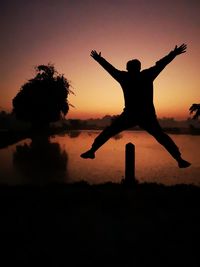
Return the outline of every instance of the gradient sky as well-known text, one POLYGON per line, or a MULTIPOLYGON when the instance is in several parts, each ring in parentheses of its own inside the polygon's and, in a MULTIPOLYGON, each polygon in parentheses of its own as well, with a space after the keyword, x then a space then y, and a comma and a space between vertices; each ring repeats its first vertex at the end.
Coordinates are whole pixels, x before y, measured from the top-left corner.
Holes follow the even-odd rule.
POLYGON ((142 68, 147 68, 153 65, 159 59, 167 54, 177 44, 187 43, 188 47, 187 53, 179 56, 170 64, 166 68, 154 82, 154 101, 158 117, 173 117, 177 119, 185 119, 189 116, 188 109, 192 103, 200 102, 200 4, 200 0, 103 0, 99 1, 91 0, 33 0, 1 0, 0 9, 0 31, 1 35, 0 52, 1 63, 0 68, 0 110, 12 110, 12 99, 19 90, 21 85, 34 75, 33 67, 40 64, 54 63, 57 70, 71 81, 75 95, 69 96, 69 101, 76 107, 69 110, 68 118, 80 118, 101 117, 107 114, 113 115, 121 112, 124 105, 122 91, 117 82, 98 65, 90 56, 90 51, 94 49, 101 51, 103 56, 116 67, 123 70, 128 60, 134 58, 140 59, 142 63, 142 68))

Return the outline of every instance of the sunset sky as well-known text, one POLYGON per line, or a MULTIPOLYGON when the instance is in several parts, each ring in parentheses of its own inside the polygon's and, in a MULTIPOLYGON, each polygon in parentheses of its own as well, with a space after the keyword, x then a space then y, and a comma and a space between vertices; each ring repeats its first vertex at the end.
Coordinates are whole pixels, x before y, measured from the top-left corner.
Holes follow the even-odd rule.
POLYGON ((187 53, 180 55, 170 64, 166 68, 154 82, 154 100, 158 117, 173 117, 177 119, 186 119, 189 115, 188 109, 192 103, 200 103, 200 0, 103 0, 99 1, 89 0, 1 0, 0 9, 0 27, 1 31, 0 56, 1 60, 0 71, 0 109, 10 111, 12 107, 12 99, 19 90, 22 84, 34 76, 34 66, 41 64, 54 63, 57 70, 65 75, 71 82, 75 96, 69 95, 69 101, 76 107, 69 110, 68 118, 96 118, 108 114, 112 115, 121 113, 124 105, 122 91, 117 82, 98 65, 90 56, 90 51, 94 49, 101 51, 103 56, 117 68, 124 71, 127 60, 134 58, 140 59, 142 63, 142 68, 147 68, 153 65, 158 60, 170 52, 176 44, 186 43, 188 46, 187 53))

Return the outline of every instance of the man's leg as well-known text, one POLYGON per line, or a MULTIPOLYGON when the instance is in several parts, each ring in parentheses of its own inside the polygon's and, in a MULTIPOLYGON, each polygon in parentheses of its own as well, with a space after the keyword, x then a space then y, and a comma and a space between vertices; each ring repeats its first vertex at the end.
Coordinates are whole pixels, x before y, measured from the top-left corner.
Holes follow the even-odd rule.
POLYGON ((132 125, 132 124, 124 114, 123 112, 119 117, 112 122, 110 126, 106 127, 95 139, 91 147, 91 149, 82 154, 81 155, 82 158, 89 158, 94 159, 95 157, 95 152, 106 142, 112 137, 117 134, 126 129, 134 125, 132 125))
POLYGON ((182 158, 179 149, 171 138, 163 131, 156 118, 155 118, 148 120, 144 123, 141 124, 142 129, 143 128, 155 138, 159 143, 165 147, 165 148, 178 163, 178 166, 181 168, 185 168, 190 166, 191 164, 183 159, 182 158))

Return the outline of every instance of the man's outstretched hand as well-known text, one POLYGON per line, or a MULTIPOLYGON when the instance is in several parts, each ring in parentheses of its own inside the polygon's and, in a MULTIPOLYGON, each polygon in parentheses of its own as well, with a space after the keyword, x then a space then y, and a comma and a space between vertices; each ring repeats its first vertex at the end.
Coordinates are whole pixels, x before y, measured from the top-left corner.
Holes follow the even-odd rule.
POLYGON ((178 47, 177 45, 176 45, 173 51, 175 54, 175 55, 179 55, 186 52, 187 46, 186 44, 183 44, 178 47))
POLYGON ((91 54, 91 58, 92 57, 96 60, 98 60, 101 56, 101 52, 97 53, 97 51, 96 50, 92 50, 90 56, 91 54))

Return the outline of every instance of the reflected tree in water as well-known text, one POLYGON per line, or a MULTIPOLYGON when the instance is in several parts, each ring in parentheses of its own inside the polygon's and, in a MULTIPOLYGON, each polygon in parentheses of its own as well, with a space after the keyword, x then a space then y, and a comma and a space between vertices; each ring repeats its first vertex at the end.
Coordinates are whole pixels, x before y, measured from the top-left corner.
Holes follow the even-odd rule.
POLYGON ((66 182, 68 175, 67 170, 68 160, 68 156, 65 150, 61 149, 59 143, 50 142, 49 138, 45 135, 41 135, 32 137, 32 141, 30 144, 26 143, 22 145, 17 145, 14 153, 13 154, 13 163, 15 168, 19 174, 22 178, 23 182, 33 184, 47 184, 52 182, 61 183, 66 182))
POLYGON ((69 104, 67 100, 69 93, 73 93, 70 89, 70 84, 68 80, 62 75, 57 72, 52 64, 46 65, 40 65, 35 68, 36 76, 23 85, 13 100, 13 111, 17 118, 17 119, 29 122, 31 123, 33 128, 36 129, 48 128, 50 122, 54 122, 57 121, 66 115, 69 109, 69 104))
POLYGON ((79 137, 79 136, 81 133, 81 131, 71 131, 67 132, 67 133, 70 138, 75 138, 79 137))

